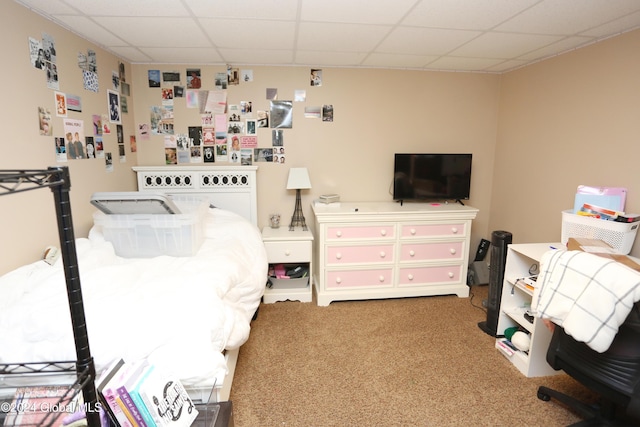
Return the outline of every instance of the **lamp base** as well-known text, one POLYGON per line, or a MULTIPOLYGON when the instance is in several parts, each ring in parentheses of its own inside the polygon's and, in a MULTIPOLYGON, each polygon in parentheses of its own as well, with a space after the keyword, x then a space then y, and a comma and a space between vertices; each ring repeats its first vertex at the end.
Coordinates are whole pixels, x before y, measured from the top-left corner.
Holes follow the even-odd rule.
POLYGON ((300 189, 296 189, 296 199, 294 211, 291 220, 289 227, 289 231, 293 231, 296 226, 302 226, 302 229, 306 231, 308 230, 305 219, 303 214, 301 202, 301 194, 300 189))

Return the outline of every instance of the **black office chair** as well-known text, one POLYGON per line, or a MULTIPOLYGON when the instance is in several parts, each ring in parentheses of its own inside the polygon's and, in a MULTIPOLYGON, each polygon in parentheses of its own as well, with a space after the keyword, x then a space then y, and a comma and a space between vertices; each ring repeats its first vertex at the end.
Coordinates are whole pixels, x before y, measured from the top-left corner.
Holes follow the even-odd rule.
POLYGON ((594 426, 618 425, 627 426, 640 425, 640 303, 636 303, 631 312, 619 330, 610 348, 605 353, 598 353, 585 344, 575 340, 560 327, 556 325, 547 354, 547 362, 556 370, 563 370, 569 375, 599 395, 601 399, 597 405, 588 405, 560 392, 541 386, 538 390, 538 398, 544 401, 548 401, 553 398, 573 409, 585 419, 573 426, 594 426))

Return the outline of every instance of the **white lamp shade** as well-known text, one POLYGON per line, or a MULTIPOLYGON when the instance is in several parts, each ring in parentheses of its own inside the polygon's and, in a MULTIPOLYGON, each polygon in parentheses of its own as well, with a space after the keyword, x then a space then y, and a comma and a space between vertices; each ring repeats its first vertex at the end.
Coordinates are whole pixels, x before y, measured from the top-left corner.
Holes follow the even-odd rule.
POLYGON ((309 176, 307 168, 291 168, 289 172, 288 180, 287 185, 287 189, 310 189, 311 185, 309 176))

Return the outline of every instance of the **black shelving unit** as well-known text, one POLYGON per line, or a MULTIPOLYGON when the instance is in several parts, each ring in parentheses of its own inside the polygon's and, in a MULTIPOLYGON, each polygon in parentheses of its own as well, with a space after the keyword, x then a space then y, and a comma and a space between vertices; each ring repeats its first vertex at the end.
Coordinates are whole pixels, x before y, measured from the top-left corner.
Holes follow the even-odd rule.
POLYGON ((53 194, 65 277, 77 359, 73 362, 41 362, 6 364, 0 364, 0 375, 28 375, 32 373, 64 372, 70 370, 68 364, 74 365, 77 379, 71 389, 76 388, 82 390, 88 424, 89 427, 100 427, 99 405, 95 385, 95 366, 90 350, 79 273, 69 194, 70 188, 70 177, 68 167, 51 167, 44 170, 0 170, 0 196, 44 188, 50 188, 53 194))

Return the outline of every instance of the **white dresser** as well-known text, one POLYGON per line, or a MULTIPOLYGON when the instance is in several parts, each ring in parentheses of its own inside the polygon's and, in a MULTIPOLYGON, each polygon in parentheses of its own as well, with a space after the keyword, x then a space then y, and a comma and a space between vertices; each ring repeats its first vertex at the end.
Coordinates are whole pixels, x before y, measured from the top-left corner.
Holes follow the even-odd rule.
POLYGON ((458 204, 407 203, 403 205, 393 202, 341 203, 339 207, 328 205, 313 205, 316 229, 315 274, 314 283, 316 287, 318 305, 325 306, 336 300, 371 299, 453 294, 463 297, 468 297, 469 289, 466 284, 471 224, 479 210, 458 204))

